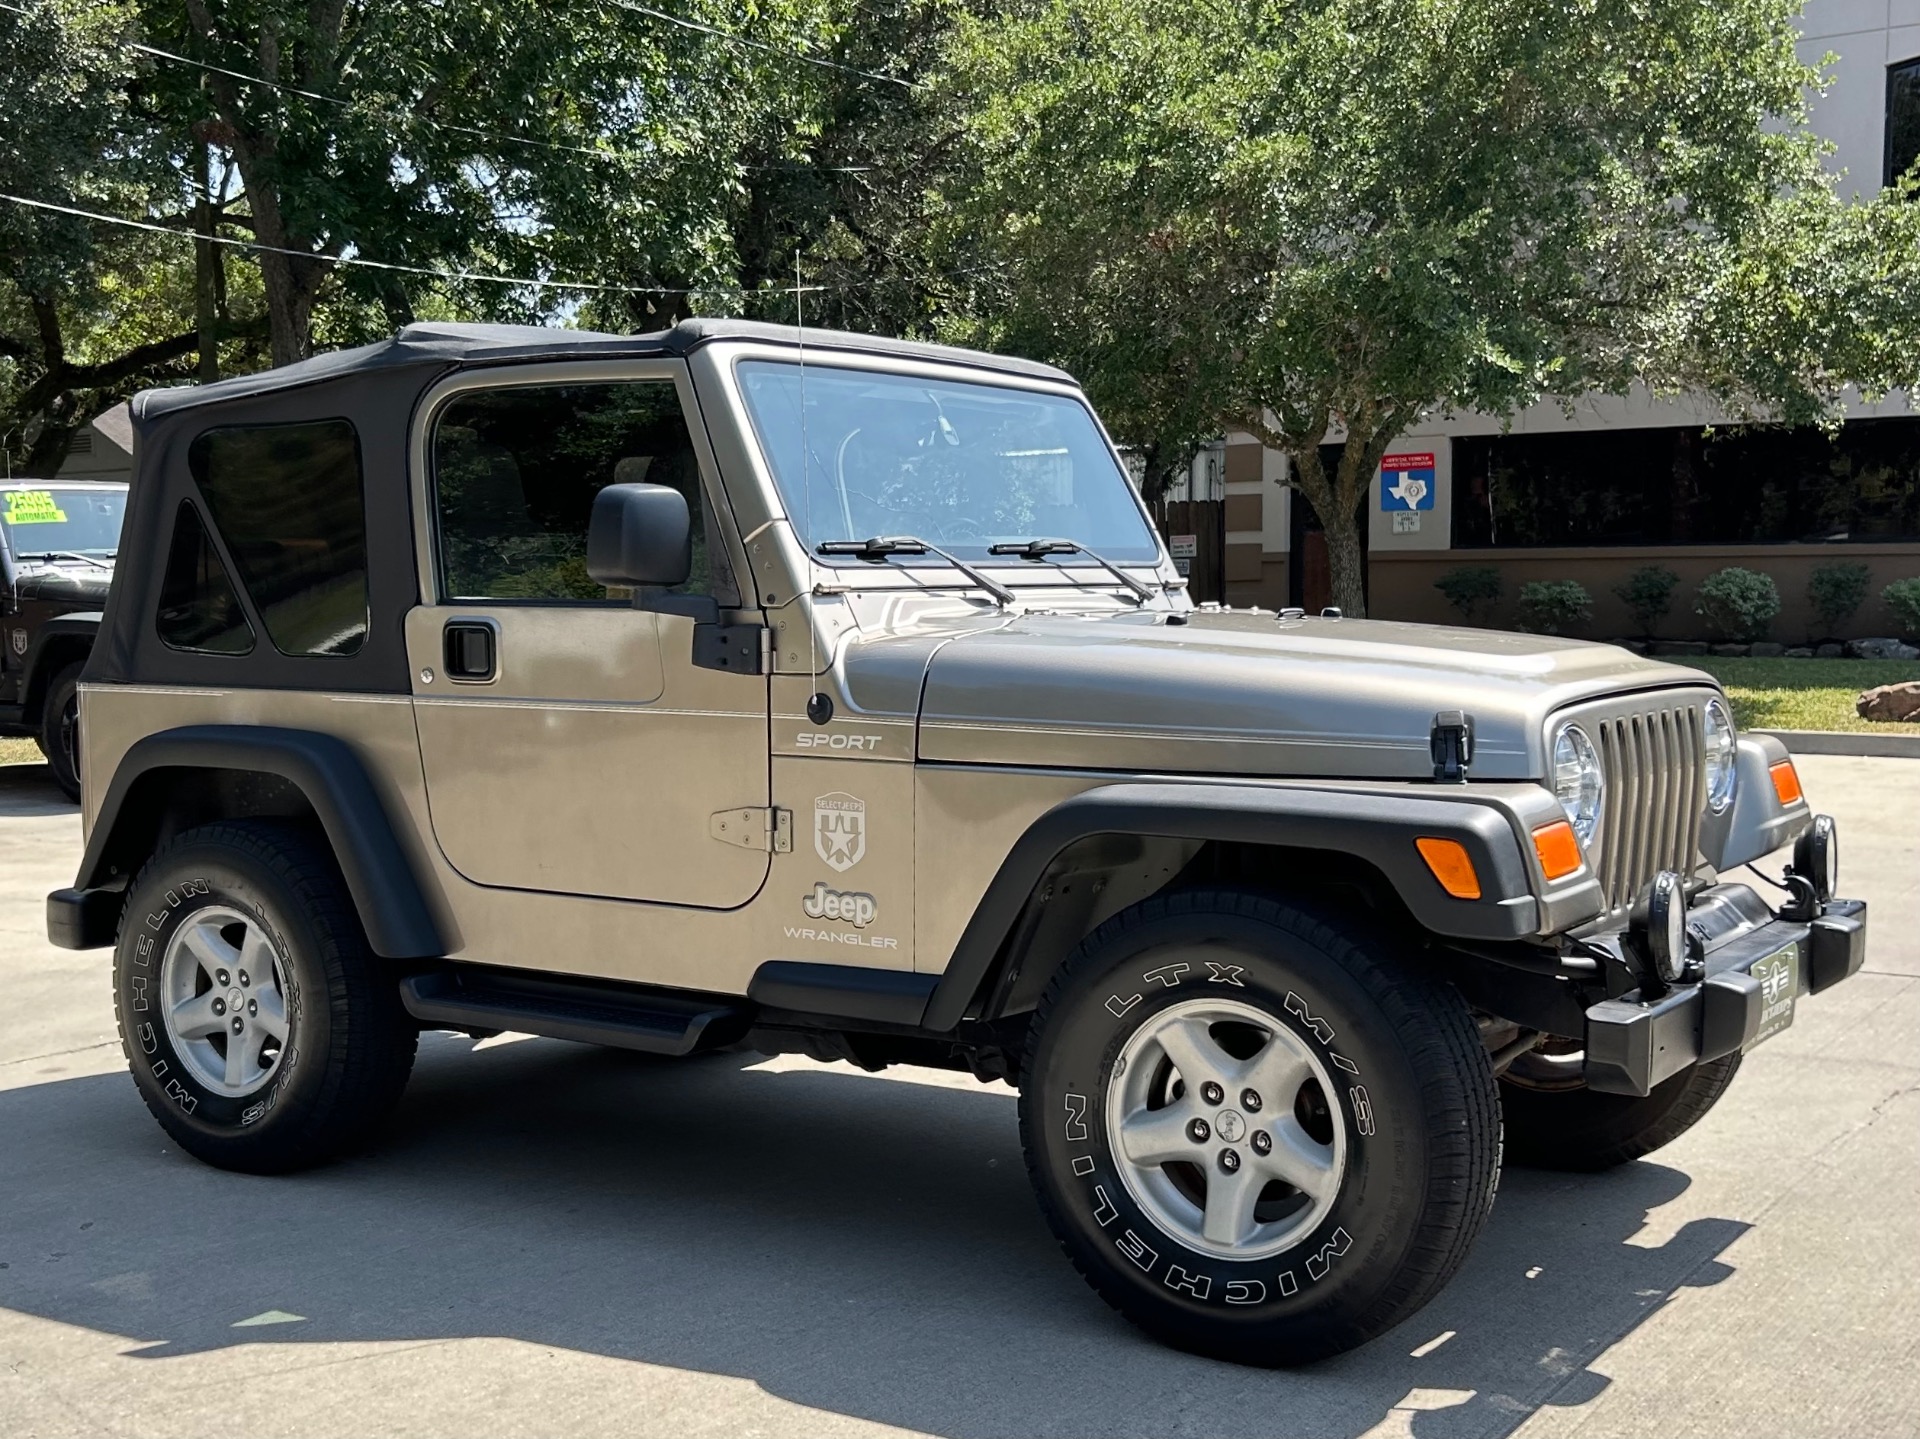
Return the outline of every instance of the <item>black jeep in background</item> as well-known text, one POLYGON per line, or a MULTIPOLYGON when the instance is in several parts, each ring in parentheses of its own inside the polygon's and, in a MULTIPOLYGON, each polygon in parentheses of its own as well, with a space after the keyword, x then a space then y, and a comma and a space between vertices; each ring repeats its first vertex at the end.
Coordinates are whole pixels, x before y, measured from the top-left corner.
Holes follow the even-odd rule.
POLYGON ((96 634, 112 576, 127 492, 125 483, 12 480, 0 482, 0 734, 28 734, 37 740, 59 785, 72 799, 80 796, 76 738, 78 680, 96 634))

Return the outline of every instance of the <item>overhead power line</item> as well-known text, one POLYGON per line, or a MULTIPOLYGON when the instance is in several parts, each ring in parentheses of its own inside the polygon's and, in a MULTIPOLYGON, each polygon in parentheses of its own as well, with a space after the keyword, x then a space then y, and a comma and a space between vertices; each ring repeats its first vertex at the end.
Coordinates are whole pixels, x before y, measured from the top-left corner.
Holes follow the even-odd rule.
MULTIPOLYGON (((191 242, 208 242, 257 253, 273 253, 325 264, 358 267, 452 281, 498 284, 538 289, 651 296, 720 295, 745 298, 798 293, 797 287, 772 287, 756 290, 722 286, 635 286, 610 283, 512 276, 473 270, 447 270, 380 261, 357 256, 332 256, 194 231, 0 192, 0 201, 116 226, 172 236, 191 242)), ((799 287, 809 291, 852 288, 845 285, 799 287)))
POLYGON ((775 45, 701 22, 674 15, 628 0, 606 0, 617 8, 675 26, 721 39, 738 45, 810 64, 817 67, 911 90, 928 88, 921 83, 856 67, 799 51, 791 51, 775 45))
MULTIPOLYGON (((458 124, 402 111, 395 117, 412 125, 520 147, 579 155, 609 163, 648 162, 653 158, 632 151, 570 144, 458 124)), ((379 107, 215 64, 141 42, 124 40, 117 42, 124 49, 153 58, 179 64, 255 86, 344 109, 366 108, 383 114, 379 107)), ((840 173, 867 173, 871 166, 819 166, 798 162, 770 163, 736 162, 739 168, 758 171, 819 170, 840 173)), ((727 33, 614 0, 608 2, 726 38, 727 33)), ((796 52, 786 52, 743 37, 733 36, 741 43, 769 49, 792 58, 810 58, 796 52)), ((0 0, 0 10, 26 16, 33 13, 26 8, 0 0)), ((893 77, 876 76, 871 78, 893 81, 893 77)))

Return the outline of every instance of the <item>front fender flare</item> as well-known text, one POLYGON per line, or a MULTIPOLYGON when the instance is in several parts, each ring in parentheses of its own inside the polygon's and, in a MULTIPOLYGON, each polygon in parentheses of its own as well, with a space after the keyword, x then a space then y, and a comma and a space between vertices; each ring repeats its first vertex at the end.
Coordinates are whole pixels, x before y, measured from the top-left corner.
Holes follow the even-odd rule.
POLYGON ((1565 928, 1600 911, 1599 885, 1588 865, 1556 885, 1547 885, 1522 837, 1534 826, 1562 817, 1557 801, 1540 785, 1327 788, 1130 782, 1109 785, 1069 798, 1039 817, 1012 847, 970 920, 925 1010, 924 1028, 951 1031, 965 1016, 1024 906, 1050 863, 1074 841, 1103 833, 1292 847, 1346 853, 1372 864, 1390 882, 1417 922, 1437 936, 1491 942, 1520 940, 1565 928), (1464 844, 1480 879, 1483 898, 1469 901, 1451 898, 1436 882, 1413 844, 1420 837, 1449 838, 1464 844))
POLYGON ((297 788, 318 816, 374 951, 388 958, 436 958, 446 952, 439 926, 364 764, 348 745, 334 736, 279 727, 207 725, 160 731, 135 742, 118 765, 91 832, 74 888, 49 898, 49 927, 54 943, 78 949, 112 943, 112 935, 98 936, 100 906, 93 902, 89 921, 80 922, 88 894, 123 882, 141 862, 160 815, 144 811, 157 802, 140 780, 156 772, 170 769, 239 771, 277 775, 297 788), (56 918, 56 904, 64 905, 67 919, 56 918))

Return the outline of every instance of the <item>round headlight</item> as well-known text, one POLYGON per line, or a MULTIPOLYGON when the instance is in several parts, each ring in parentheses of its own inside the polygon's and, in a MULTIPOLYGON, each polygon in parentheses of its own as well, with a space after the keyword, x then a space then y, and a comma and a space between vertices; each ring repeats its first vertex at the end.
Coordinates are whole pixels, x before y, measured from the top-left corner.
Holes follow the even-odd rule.
POLYGON ((1555 733, 1552 750, 1553 788, 1571 826, 1583 845, 1589 844, 1597 830, 1603 799, 1603 772, 1597 751, 1587 734, 1577 725, 1565 724, 1555 733))
POLYGON ((1734 797, 1737 774, 1737 733, 1725 704, 1719 698, 1709 700, 1704 712, 1704 728, 1706 775, 1706 796, 1709 809, 1716 814, 1725 812, 1734 797))

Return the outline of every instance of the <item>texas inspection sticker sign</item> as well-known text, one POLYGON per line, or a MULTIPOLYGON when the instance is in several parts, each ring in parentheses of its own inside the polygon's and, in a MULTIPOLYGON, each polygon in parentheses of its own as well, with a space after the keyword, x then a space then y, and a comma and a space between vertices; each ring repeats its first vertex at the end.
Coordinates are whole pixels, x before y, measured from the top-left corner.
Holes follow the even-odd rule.
POLYGON ((1435 457, 1432 452, 1385 456, 1381 464, 1381 506, 1384 511, 1425 511, 1434 509, 1435 491, 1435 457))
POLYGON ((67 517, 59 507, 52 493, 44 490, 19 490, 6 493, 5 520, 11 525, 64 522, 67 517))

